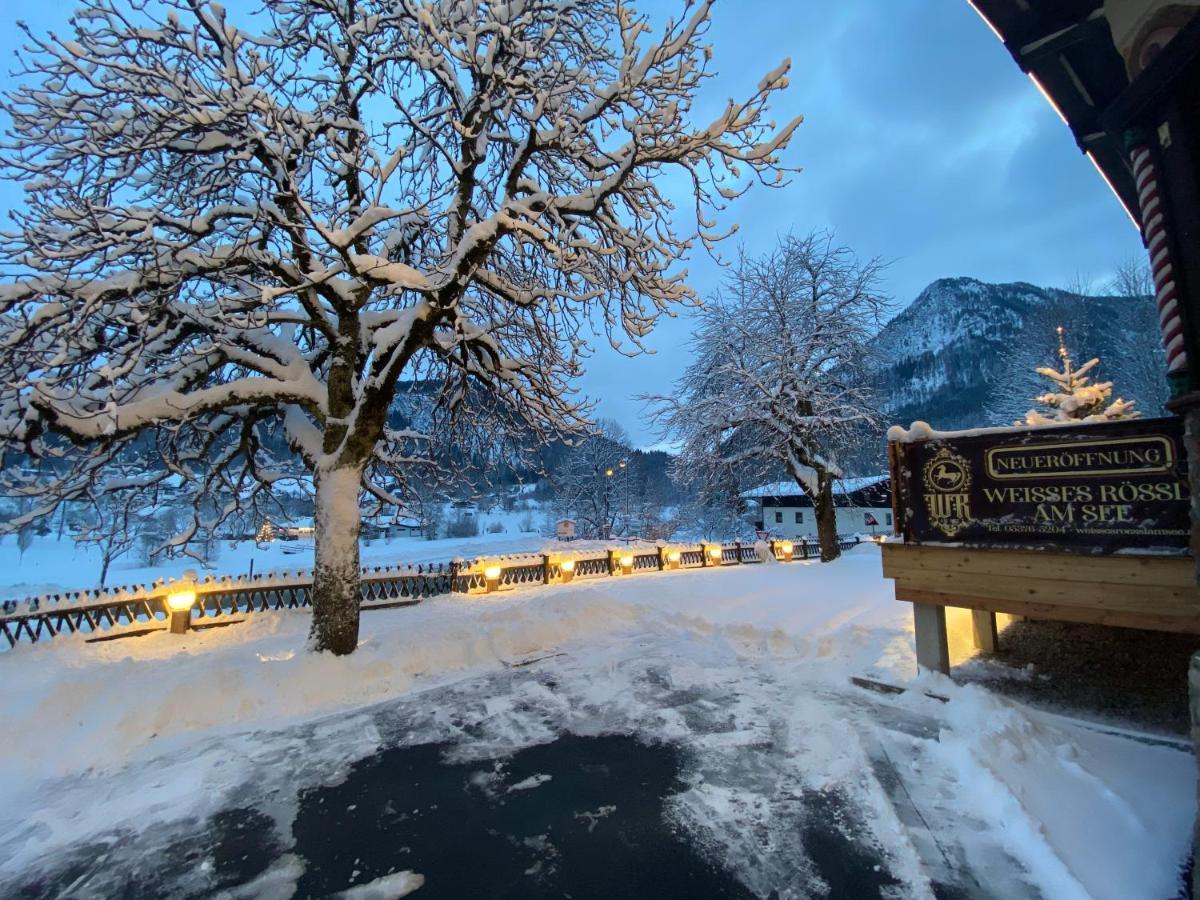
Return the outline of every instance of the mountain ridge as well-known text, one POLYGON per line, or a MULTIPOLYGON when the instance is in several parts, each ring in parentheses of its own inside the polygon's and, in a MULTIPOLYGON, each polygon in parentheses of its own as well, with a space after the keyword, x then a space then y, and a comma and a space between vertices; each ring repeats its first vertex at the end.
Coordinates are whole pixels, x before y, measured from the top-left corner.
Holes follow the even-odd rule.
POLYGON ((1085 296, 1054 288, 1043 288, 1026 282, 992 283, 961 276, 936 279, 879 331, 871 344, 876 363, 874 380, 886 415, 894 422, 906 425, 919 419, 943 429, 1010 424, 1032 406, 1044 382, 1034 369, 1058 364, 1056 327, 1063 324, 1069 349, 1077 363, 1099 357, 1098 380, 1114 381, 1114 395, 1136 400, 1144 415, 1159 415, 1166 397, 1165 371, 1152 298, 1108 295, 1085 296))

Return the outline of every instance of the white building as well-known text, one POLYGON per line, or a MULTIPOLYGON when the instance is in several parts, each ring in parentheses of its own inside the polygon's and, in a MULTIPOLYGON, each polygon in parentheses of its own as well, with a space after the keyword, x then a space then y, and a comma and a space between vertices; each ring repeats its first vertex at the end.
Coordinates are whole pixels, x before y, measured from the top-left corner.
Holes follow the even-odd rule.
MULTIPOLYGON (((890 480, 887 474, 834 481, 833 493, 838 535, 860 534, 884 535, 892 533, 893 521, 890 480)), ((773 537, 791 539, 815 538, 817 534, 816 518, 812 500, 795 482, 778 482, 761 486, 743 493, 742 497, 760 504, 760 515, 757 528, 773 537)))

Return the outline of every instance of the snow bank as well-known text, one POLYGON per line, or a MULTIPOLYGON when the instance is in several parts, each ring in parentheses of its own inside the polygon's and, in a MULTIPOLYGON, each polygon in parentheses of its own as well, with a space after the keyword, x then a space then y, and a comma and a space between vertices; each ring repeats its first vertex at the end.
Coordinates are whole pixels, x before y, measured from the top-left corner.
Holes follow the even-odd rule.
POLYGON ((961 783, 971 786, 975 812, 988 820, 1005 823, 1004 838, 1012 854, 1026 865, 1045 896, 1059 898, 1173 897, 1179 889, 1177 865, 1188 853, 1194 816, 1195 761, 1190 754, 1075 727, 994 696, 978 686, 951 687, 945 714, 946 726, 929 754, 936 763, 955 773, 961 783))

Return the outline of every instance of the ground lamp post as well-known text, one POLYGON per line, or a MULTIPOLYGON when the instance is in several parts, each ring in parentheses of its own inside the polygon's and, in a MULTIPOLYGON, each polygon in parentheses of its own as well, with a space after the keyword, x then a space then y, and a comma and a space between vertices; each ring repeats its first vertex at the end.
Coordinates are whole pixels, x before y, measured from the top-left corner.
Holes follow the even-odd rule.
POLYGON ((631 552, 624 552, 619 558, 619 562, 622 574, 625 575, 632 575, 634 558, 631 552))
POLYGON ((704 552, 708 565, 716 566, 720 566, 722 562, 722 548, 718 545, 704 545, 704 552))
POLYGON ((166 605, 169 616, 169 631, 173 634, 185 634, 189 631, 191 610, 196 600, 196 594, 193 583, 183 583, 166 596, 166 605))
POLYGON ((485 593, 491 593, 496 592, 499 588, 501 575, 502 571, 500 566, 496 565, 492 565, 484 568, 485 588, 485 593))
POLYGON ((672 570, 676 570, 680 568, 681 562, 681 552, 678 550, 672 550, 667 553, 667 559, 668 567, 672 570))
POLYGON ((573 579, 575 571, 575 561, 571 558, 560 561, 559 568, 561 579, 563 583, 569 583, 573 579))
POLYGON ((775 545, 782 561, 792 561, 794 558, 794 546, 792 542, 788 541, 781 541, 775 545))

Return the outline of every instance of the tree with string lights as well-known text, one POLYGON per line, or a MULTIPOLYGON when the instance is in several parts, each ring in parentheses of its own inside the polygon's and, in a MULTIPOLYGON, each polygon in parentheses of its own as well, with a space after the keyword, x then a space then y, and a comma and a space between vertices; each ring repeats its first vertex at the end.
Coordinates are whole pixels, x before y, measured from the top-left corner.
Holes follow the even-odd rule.
POLYGON ((1066 341, 1064 328, 1060 326, 1056 327, 1060 368, 1040 367, 1035 371, 1053 384, 1053 389, 1034 398, 1046 411, 1029 410, 1024 421, 1015 424, 1044 425, 1080 421, 1108 421, 1135 418, 1141 415, 1134 407, 1135 403, 1118 398, 1111 401, 1113 382, 1092 382, 1092 373, 1100 363, 1099 358, 1093 358, 1078 367, 1074 366, 1066 341))

